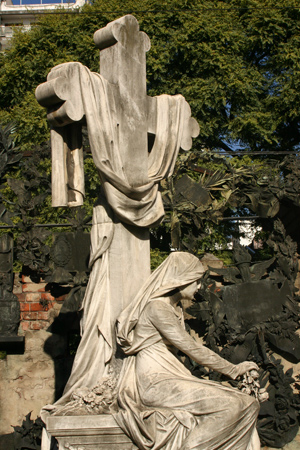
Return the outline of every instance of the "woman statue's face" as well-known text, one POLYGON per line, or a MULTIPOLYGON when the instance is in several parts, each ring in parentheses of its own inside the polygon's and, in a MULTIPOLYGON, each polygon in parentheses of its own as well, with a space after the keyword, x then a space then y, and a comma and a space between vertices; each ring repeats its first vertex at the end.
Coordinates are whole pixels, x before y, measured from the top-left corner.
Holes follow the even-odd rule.
POLYGON ((196 293, 199 288, 198 284, 196 281, 188 285, 181 289, 180 290, 180 294, 181 292, 182 299, 192 300, 194 298, 194 294, 196 293))

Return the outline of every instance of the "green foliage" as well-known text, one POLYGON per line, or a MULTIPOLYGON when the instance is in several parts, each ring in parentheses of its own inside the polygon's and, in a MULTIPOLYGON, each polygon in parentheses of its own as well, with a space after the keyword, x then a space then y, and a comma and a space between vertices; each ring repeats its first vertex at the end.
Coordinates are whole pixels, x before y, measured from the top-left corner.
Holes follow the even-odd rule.
POLYGON ((85 158, 84 163, 85 182, 86 196, 84 202, 84 206, 87 212, 87 214, 92 215, 93 206, 99 194, 99 190, 100 184, 98 171, 92 159, 91 154, 90 156, 85 158))
POLYGON ((21 102, 13 107, 10 112, 10 117, 14 122, 18 124, 15 134, 15 139, 22 151, 28 150, 28 151, 32 150, 32 147, 41 143, 48 141, 50 137, 49 128, 46 117, 46 110, 38 104, 33 93, 28 91, 21 102))
POLYGON ((98 72, 98 51, 93 44, 93 33, 110 21, 131 11, 140 22, 141 29, 148 33, 153 45, 148 55, 147 70, 149 95, 165 93, 184 95, 191 105, 193 113, 200 125, 201 131, 200 141, 210 147, 226 148, 237 141, 250 149, 293 149, 299 141, 298 121, 300 100, 298 76, 300 56, 299 47, 299 10, 295 1, 283 0, 280 5, 274 0, 251 0, 245 4, 243 0, 223 1, 196 0, 192 2, 184 0, 108 1, 97 0, 91 5, 85 5, 80 14, 70 15, 59 14, 43 16, 30 32, 16 32, 11 49, 1 56, 0 81, 1 96, 0 107, 11 120, 14 116, 21 126, 20 132, 28 143, 30 134, 36 143, 45 138, 45 113, 33 106, 33 93, 37 85, 45 81, 47 74, 54 65, 69 61, 79 61, 98 72), (32 125, 26 128, 26 122, 32 120, 32 125))
MULTIPOLYGON (((274 0, 225 0, 221 1, 203 0, 124 0, 96 0, 90 5, 85 5, 79 14, 46 14, 28 33, 16 31, 10 49, 0 56, 0 123, 8 124, 13 120, 17 125, 14 135, 15 141, 22 151, 32 151, 34 146, 48 141, 49 133, 45 111, 34 99, 34 89, 45 80, 52 67, 63 62, 79 61, 94 71, 99 71, 99 53, 93 42, 93 32, 126 13, 134 13, 140 24, 140 28, 148 34, 151 40, 151 48, 147 57, 148 94, 153 96, 164 93, 184 95, 191 106, 193 115, 200 124, 200 136, 195 142, 192 151, 179 157, 172 183, 162 185, 166 208, 166 217, 163 225, 151 232, 152 247, 168 252, 171 247, 189 249, 197 254, 218 249, 224 255, 227 240, 239 233, 234 222, 221 222, 224 216, 255 214, 265 217, 276 216, 281 199, 287 195, 295 205, 299 203, 299 176, 293 172, 299 162, 280 162, 261 156, 246 155, 248 150, 294 150, 299 144, 299 73, 300 63, 299 40, 300 13, 296 0, 283 0, 280 5, 274 0), (185 175, 196 182, 207 195, 207 203, 195 205, 192 201, 178 197, 175 184, 185 175), (245 149, 245 157, 228 157, 211 153, 212 149, 231 151, 233 156, 236 148, 245 149)), ((59 223, 78 219, 65 209, 52 209, 49 189, 44 184, 32 188, 32 199, 47 192, 40 206, 36 205, 34 211, 39 223, 54 222, 59 223)), ((92 215, 92 206, 98 194, 99 184, 97 171, 90 157, 85 159, 86 187, 87 195, 84 206, 87 216, 92 215)), ((3 192, 7 199, 7 210, 15 208, 9 202, 16 203, 15 193, 6 186, 3 192)), ((38 170, 50 177, 50 159, 41 158, 38 170)), ((16 170, 11 178, 21 179, 26 175, 16 170)), ((13 219, 14 223, 21 220, 19 214, 13 219)))
POLYGON ((172 179, 161 182, 163 198, 166 208, 165 226, 169 229, 171 236, 170 246, 174 248, 185 249, 200 255, 206 252, 218 251, 222 254, 227 248, 228 242, 235 238, 243 237, 237 222, 224 220, 228 217, 256 215, 266 219, 275 217, 279 211, 281 199, 288 199, 296 205, 300 195, 296 193, 300 178, 300 171, 296 169, 299 163, 297 157, 286 157, 281 162, 276 160, 256 158, 250 159, 250 156, 238 157, 225 157, 206 150, 201 152, 193 151, 183 157, 179 157, 172 179))
POLYGON ((151 271, 155 270, 167 257, 169 253, 170 252, 164 252, 156 248, 150 250, 151 266, 151 271))

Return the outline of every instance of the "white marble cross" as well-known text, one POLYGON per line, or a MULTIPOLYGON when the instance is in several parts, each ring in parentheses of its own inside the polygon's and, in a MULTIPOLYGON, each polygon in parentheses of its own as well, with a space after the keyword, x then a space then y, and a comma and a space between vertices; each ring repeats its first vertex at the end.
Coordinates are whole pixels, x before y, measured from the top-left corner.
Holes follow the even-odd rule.
MULTIPOLYGON (((133 16, 128 15, 110 23, 95 33, 94 38, 96 45, 100 50, 100 73, 110 84, 114 94, 116 113, 116 126, 122 163, 129 185, 136 187, 148 182, 148 134, 156 135, 157 117, 156 111, 158 98, 146 96, 146 53, 150 48, 150 41, 147 35, 139 30, 139 24, 133 16)), ((48 108, 48 119, 50 123, 56 130, 72 123, 77 125, 84 121, 85 112, 80 94, 74 85, 77 80, 68 78, 64 73, 64 65, 56 67, 48 76, 48 81, 39 86, 36 91, 36 97, 40 104, 48 108)), ((199 133, 199 127, 195 119, 191 118, 191 114, 188 102, 183 103, 184 126, 180 146, 184 150, 190 149, 192 144, 192 137, 196 137, 199 133)), ((62 206, 66 204, 61 188, 53 185, 53 206, 62 206)), ((61 175, 56 178, 64 177, 65 168, 56 164, 54 170, 61 171, 61 175)))
MULTIPOLYGON (((133 16, 127 15, 112 22, 95 33, 94 40, 100 51, 100 74, 93 74, 79 63, 67 63, 55 67, 48 76, 47 82, 37 87, 36 97, 40 104, 48 108, 48 119, 52 127, 51 135, 53 152, 52 161, 53 182, 52 187, 53 206, 75 206, 82 204, 84 192, 83 179, 83 162, 80 138, 81 124, 86 121, 94 160, 99 170, 103 192, 107 201, 95 207, 92 234, 92 245, 95 254, 99 253, 93 266, 84 304, 86 328, 92 330, 95 323, 101 334, 93 340, 96 349, 100 349, 98 339, 103 338, 103 350, 101 355, 110 355, 112 351, 105 351, 106 347, 112 348, 114 344, 114 324, 121 311, 131 302, 150 273, 150 260, 149 227, 157 223, 163 215, 163 207, 157 187, 158 182, 172 173, 179 147, 186 151, 192 147, 192 137, 199 135, 198 123, 192 118, 189 104, 180 96, 148 97, 146 90, 146 53, 150 48, 150 41, 147 35, 139 30, 139 24, 133 16), (154 145, 149 148, 149 134, 154 138, 154 145), (108 286, 103 290, 104 279, 108 286)), ((94 366, 85 370, 96 371, 95 377, 90 376, 83 382, 90 387, 103 371, 100 366, 107 363, 109 356, 97 362, 91 346, 91 339, 87 340, 90 349, 85 348, 84 335, 78 351, 78 364, 75 362, 69 385, 70 390, 84 376, 80 373, 83 359, 79 356, 91 351, 94 366)))

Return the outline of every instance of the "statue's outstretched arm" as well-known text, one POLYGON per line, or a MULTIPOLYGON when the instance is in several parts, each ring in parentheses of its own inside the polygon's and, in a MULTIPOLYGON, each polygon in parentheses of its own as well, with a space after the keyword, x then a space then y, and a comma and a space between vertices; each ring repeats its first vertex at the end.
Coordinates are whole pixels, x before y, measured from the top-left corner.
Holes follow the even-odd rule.
POLYGON ((171 306, 166 302, 159 300, 155 301, 151 301, 147 306, 147 311, 149 319, 162 336, 171 344, 187 355, 197 363, 228 376, 233 379, 252 369, 258 369, 257 365, 252 362, 246 362, 236 365, 229 362, 211 350, 195 341, 181 326, 171 306))

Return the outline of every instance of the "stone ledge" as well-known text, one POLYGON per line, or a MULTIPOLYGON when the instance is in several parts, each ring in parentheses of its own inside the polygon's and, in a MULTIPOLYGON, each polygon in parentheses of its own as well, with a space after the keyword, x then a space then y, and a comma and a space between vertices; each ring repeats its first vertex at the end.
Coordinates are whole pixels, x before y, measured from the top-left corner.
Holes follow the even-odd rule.
POLYGON ((52 436, 56 438, 59 444, 59 450, 66 450, 70 448, 89 450, 133 450, 137 448, 117 424, 112 415, 88 415, 86 416, 48 416, 46 419, 46 426, 47 430, 52 436))

